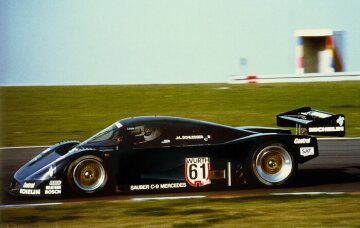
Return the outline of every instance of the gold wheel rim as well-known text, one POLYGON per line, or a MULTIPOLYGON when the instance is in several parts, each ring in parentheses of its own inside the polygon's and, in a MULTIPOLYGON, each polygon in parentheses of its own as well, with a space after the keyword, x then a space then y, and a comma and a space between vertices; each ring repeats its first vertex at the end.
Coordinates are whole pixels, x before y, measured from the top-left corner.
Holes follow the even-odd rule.
POLYGON ((293 169, 293 161, 291 156, 287 150, 280 145, 271 145, 264 148, 258 153, 253 161, 253 165, 254 171, 259 180, 263 183, 267 185, 277 185, 282 183, 290 176, 293 169))
POLYGON ((281 155, 279 153, 275 152, 269 152, 263 156, 261 163, 261 166, 265 173, 270 174, 274 174, 280 171, 283 165, 283 159, 281 155))
POLYGON ((94 191, 103 186, 106 180, 106 173, 104 168, 102 164, 98 161, 94 159, 86 159, 84 160, 79 162, 75 167, 73 173, 74 183, 75 181, 76 186, 82 190, 87 191, 94 191))
POLYGON ((100 170, 98 166, 92 163, 88 163, 81 167, 78 172, 78 179, 80 184, 88 187, 94 185, 98 179, 100 174, 100 170))

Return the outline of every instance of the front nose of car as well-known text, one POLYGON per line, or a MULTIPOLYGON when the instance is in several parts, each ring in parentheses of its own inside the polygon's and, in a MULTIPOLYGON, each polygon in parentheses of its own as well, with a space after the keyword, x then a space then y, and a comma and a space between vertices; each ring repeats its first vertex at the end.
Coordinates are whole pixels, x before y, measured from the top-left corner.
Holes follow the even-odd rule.
POLYGON ((56 166, 55 161, 61 156, 53 150, 45 150, 30 161, 21 167, 14 175, 13 179, 10 184, 7 190, 10 194, 15 195, 39 195, 40 193, 39 186, 43 184, 44 182, 49 180, 55 175, 56 171, 56 166))

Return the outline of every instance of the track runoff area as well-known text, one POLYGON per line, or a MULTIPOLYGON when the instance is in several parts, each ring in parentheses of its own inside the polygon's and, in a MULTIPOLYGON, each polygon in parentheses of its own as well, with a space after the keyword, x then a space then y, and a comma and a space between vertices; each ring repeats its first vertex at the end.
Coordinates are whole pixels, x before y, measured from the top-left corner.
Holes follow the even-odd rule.
MULTIPOLYGON (((326 194, 330 195, 347 194, 360 194, 360 138, 319 138, 319 146, 320 156, 313 160, 300 166, 298 173, 291 185, 285 188, 269 189, 255 189, 249 188, 227 191, 197 192, 184 193, 133 195, 116 195, 85 198, 45 199, 19 199, 9 195, 3 191, 2 196, 1 208, 34 206, 55 205, 66 203, 83 202, 104 200, 109 201, 121 201, 123 200, 130 201, 165 200, 211 198, 226 198, 262 196, 273 195, 277 196, 286 195, 319 195, 326 194)), ((0 162, 2 169, 1 182, 3 190, 11 179, 16 170, 27 161, 48 146, 22 146, 20 147, 6 147, 0 148, 0 162)))

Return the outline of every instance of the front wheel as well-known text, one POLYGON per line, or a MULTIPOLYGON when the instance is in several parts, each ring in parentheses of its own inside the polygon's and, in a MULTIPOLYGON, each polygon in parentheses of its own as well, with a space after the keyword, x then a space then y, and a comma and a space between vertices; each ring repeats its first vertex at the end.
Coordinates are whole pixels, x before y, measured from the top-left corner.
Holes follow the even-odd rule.
POLYGON ((250 181, 268 186, 278 186, 284 184, 290 180, 297 167, 297 163, 295 161, 293 157, 282 144, 269 144, 271 145, 262 146, 250 152, 247 162, 250 181))
POLYGON ((99 157, 93 156, 83 156, 73 161, 69 167, 67 176, 69 181, 70 187, 78 193, 89 194, 97 193, 104 188, 107 182, 108 178, 107 172, 103 161, 99 157))

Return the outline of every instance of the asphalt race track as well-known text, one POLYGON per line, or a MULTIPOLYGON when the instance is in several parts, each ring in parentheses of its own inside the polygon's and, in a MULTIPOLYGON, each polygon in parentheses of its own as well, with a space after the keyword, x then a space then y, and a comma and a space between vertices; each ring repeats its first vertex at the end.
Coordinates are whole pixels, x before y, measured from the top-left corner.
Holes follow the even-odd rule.
POLYGON ((255 189, 247 186, 243 189, 228 191, 198 192, 186 193, 177 193, 156 195, 152 194, 136 195, 115 195, 98 197, 53 199, 49 198, 45 199, 38 198, 34 199, 19 199, 9 195, 4 191, 5 187, 9 184, 14 173, 17 169, 45 148, 41 147, 33 148, 0 148, 0 164, 1 170, 0 181, 2 193, 1 206, 21 204, 54 203, 61 202, 87 201, 98 200, 118 200, 137 199, 153 197, 189 197, 196 196, 219 197, 248 196, 278 193, 291 193, 295 194, 300 193, 318 192, 339 193, 343 192, 348 193, 360 193, 360 138, 348 139, 339 139, 323 140, 319 141, 320 156, 305 164, 299 166, 299 170, 292 184, 286 188, 268 189, 255 189))

